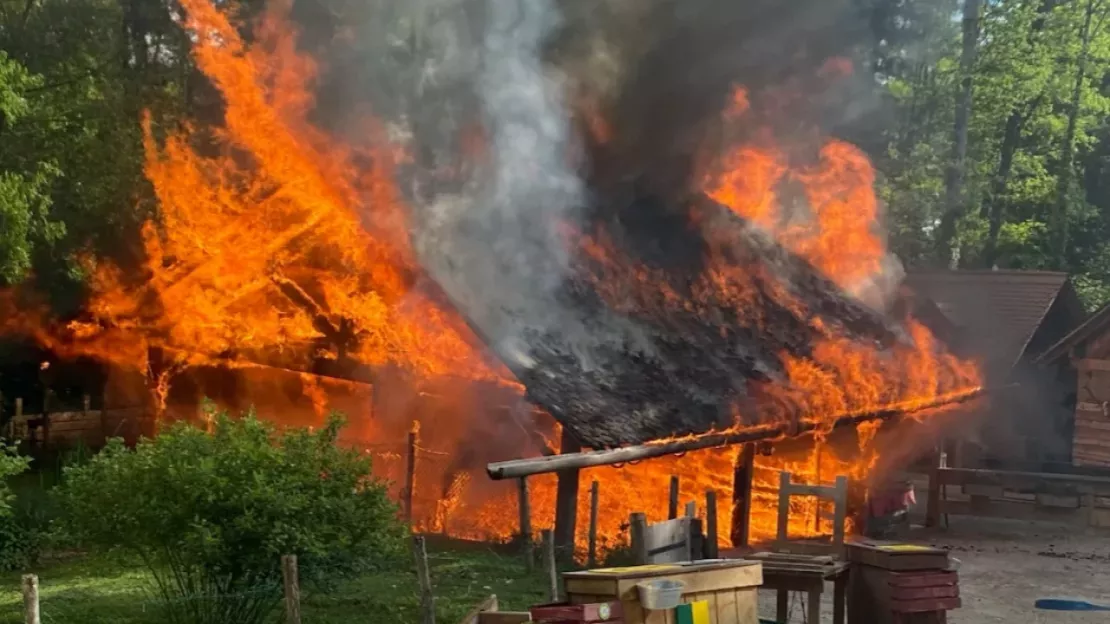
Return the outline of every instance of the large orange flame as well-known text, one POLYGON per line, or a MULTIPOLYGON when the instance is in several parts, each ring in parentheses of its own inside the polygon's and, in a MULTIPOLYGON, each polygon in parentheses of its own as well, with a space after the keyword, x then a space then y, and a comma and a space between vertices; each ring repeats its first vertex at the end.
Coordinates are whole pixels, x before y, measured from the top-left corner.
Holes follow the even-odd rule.
MULTIPOLYGON (((404 157, 380 137, 359 149, 309 123, 316 64, 295 49, 295 37, 280 8, 265 14, 248 46, 226 14, 206 0, 181 0, 197 65, 220 91, 226 104, 223 127, 166 129, 144 120, 145 171, 158 196, 161 216, 142 230, 147 257, 144 276, 126 277, 112 265, 93 265, 91 317, 63 328, 51 326, 44 312, 14 305, 10 292, 0 302, 7 329, 31 335, 60 353, 96 355, 121 367, 147 371, 147 347, 163 347, 173 362, 152 381, 152 393, 164 402, 172 374, 194 366, 251 366, 250 361, 267 361, 303 371, 313 358, 347 359, 369 367, 397 367, 425 380, 505 381, 506 371, 485 361, 464 321, 414 285, 420 269, 408 242, 406 210, 393 179, 393 169, 404 157)), ((765 136, 725 153, 705 181, 705 193, 758 225, 848 291, 881 270, 886 249, 874 229, 878 212, 870 163, 855 147, 828 141, 815 164, 798 168, 765 136), (810 215, 801 221, 784 218, 777 189, 785 178, 800 184, 810 215)), ((891 355, 829 333, 808 361, 784 355, 790 385, 765 390, 786 395, 817 420, 891 404, 931 401, 941 392, 977 385, 975 368, 940 352, 926 327, 911 321, 908 340, 891 355)), ((463 463, 453 469, 441 455, 465 444, 467 407, 456 400, 442 400, 443 417, 422 431, 415 506, 418 525, 462 537, 505 538, 514 533, 512 484, 489 484, 478 467, 463 463)), ((584 470, 583 484, 599 480, 602 500, 598 529, 604 543, 615 544, 630 513, 643 510, 655 521, 666 515, 669 477, 679 475, 682 501, 703 499, 708 488, 720 493, 719 526, 728 528, 733 510, 729 501, 737 448, 707 450, 635 465, 584 470)), ((877 456, 869 442, 874 429, 861 427, 861 450, 846 459, 819 449, 796 457, 758 457, 753 538, 771 535, 777 469, 789 469, 812 481, 830 481, 839 473, 863 479, 877 456)), ((657 275, 614 256, 600 233, 580 247, 604 268, 597 287, 620 305, 698 308, 701 304, 662 287, 657 275)), ((731 303, 754 328, 765 321, 750 303, 750 278, 715 256, 692 290, 731 303)), ((376 454, 378 472, 399 484, 404 480, 404 444, 409 422, 395 428, 373 420, 358 441, 376 454)), ((556 479, 547 475, 530 479, 535 528, 552 525, 556 479)), ((337 383, 301 374, 301 401, 319 415, 338 394, 337 383)), ((824 531, 815 507, 797 506, 791 529, 805 535, 824 531)), ((745 119, 751 103, 739 89, 724 116, 726 124, 745 119)), ((584 107, 596 141, 605 142, 610 129, 592 107, 584 107)), ((800 305, 786 288, 775 294, 778 303, 797 309, 800 305)), ((579 518, 587 517, 588 487, 582 487, 579 518)), ((482 153, 480 132, 475 134, 471 152, 482 153)), ((375 123, 367 123, 368 134, 383 134, 375 123)), ((580 522, 579 543, 585 543, 585 522, 580 522)))

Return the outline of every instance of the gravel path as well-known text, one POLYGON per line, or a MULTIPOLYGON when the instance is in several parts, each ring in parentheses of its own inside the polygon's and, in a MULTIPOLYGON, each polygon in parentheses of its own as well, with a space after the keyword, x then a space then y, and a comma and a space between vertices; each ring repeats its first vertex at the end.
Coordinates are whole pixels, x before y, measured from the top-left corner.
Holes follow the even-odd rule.
MULTIPOLYGON (((1034 600, 1043 597, 1076 597, 1110 603, 1110 531, 1080 531, 1061 526, 976 518, 952 518, 950 528, 942 531, 918 531, 908 540, 948 548, 961 563, 959 574, 964 607, 949 614, 949 624, 1024 624, 1028 623, 1087 624, 1110 622, 1110 612, 1075 613, 1038 611, 1032 608, 1034 600)), ((775 609, 774 591, 760 591, 760 616, 772 620, 775 609)), ((790 622, 803 622, 804 607, 799 597, 792 594, 792 614, 790 622)), ((830 583, 823 597, 823 622, 831 622, 831 598, 832 588, 830 583)))

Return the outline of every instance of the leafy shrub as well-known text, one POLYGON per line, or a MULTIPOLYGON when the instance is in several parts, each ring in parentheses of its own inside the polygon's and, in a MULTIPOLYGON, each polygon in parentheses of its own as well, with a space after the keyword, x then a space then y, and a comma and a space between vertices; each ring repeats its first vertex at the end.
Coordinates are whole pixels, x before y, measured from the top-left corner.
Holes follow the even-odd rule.
POLYGON ((121 549, 137 554, 151 570, 168 622, 259 622, 271 617, 280 597, 280 556, 297 554, 303 582, 311 583, 314 575, 326 571, 330 578, 348 576, 372 565, 390 565, 402 552, 404 530, 383 484, 371 477, 371 460, 360 452, 335 445, 342 420, 334 416, 321 431, 294 430, 279 432, 250 413, 238 420, 219 413, 207 431, 184 424, 173 426, 153 440, 142 440, 132 451, 116 440, 84 464, 67 468, 59 492, 63 534, 82 546, 104 550, 121 549))
POLYGON ((27 517, 13 504, 16 497, 11 487, 10 480, 26 471, 30 463, 30 459, 19 454, 15 446, 0 442, 0 569, 7 571, 15 570, 33 563, 38 550, 39 534, 29 522, 27 517))

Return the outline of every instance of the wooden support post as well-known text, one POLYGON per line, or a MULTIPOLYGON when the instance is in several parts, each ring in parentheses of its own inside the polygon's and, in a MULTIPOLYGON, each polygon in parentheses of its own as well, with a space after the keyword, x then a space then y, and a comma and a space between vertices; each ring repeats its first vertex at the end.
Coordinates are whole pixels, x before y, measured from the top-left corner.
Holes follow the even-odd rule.
POLYGON ((590 511, 588 533, 588 545, 587 568, 591 568, 597 566, 597 527, 599 508, 599 481, 593 480, 591 485, 590 494, 590 511))
POLYGON ((530 503, 528 490, 527 477, 518 479, 518 499, 519 525, 520 537, 527 570, 533 570, 535 562, 532 529, 530 511, 530 503))
POLYGON ((49 447, 50 439, 50 413, 53 391, 47 388, 44 394, 42 413, 43 433, 42 448, 45 449, 49 447))
POLYGON ((685 507, 685 517, 690 518, 695 518, 697 515, 697 507, 695 501, 689 501, 685 507))
POLYGON ((28 574, 22 576, 22 587, 24 610, 24 620, 25 624, 41 624, 38 578, 35 574, 28 574))
POLYGON ((708 559, 718 559, 719 549, 718 524, 717 517, 717 495, 715 491, 711 489, 706 491, 706 539, 704 556, 708 559))
POLYGON ((633 560, 636 565, 643 565, 647 564, 646 534, 647 528, 647 523, 646 514, 642 512, 637 512, 630 515, 630 538, 633 560))
POLYGON ((407 439, 407 459, 403 505, 404 509, 404 518, 407 524, 411 526, 414 516, 414 503, 415 483, 416 457, 418 441, 418 429, 415 423, 413 428, 409 433, 407 439))
POLYGON ((283 555, 281 561, 284 591, 285 620, 286 624, 301 624, 299 578, 296 555, 283 555))
POLYGON ((12 423, 12 436, 14 440, 15 434, 15 429, 14 424, 16 420, 22 419, 23 415, 23 401, 22 397, 17 397, 15 400, 15 405, 12 423))
POLYGON ((552 530, 543 530, 542 537, 544 556, 544 568, 547 575, 549 584, 548 591, 549 602, 554 603, 559 601, 558 577, 555 553, 555 542, 552 530))
POLYGON ((779 544, 789 540, 789 494, 791 482, 791 473, 786 471, 780 471, 780 481, 778 495, 778 510, 776 539, 779 544))
POLYGON ((927 506, 926 511, 925 526, 929 528, 935 528, 939 526, 940 514, 941 490, 945 487, 941 484, 940 473, 940 464, 941 458, 939 452, 931 466, 929 478, 929 488, 927 496, 927 506))
POLYGON ((679 477, 676 475, 672 475, 670 479, 670 486, 668 504, 668 520, 677 519, 680 484, 679 477))
MULTIPOLYGON (((571 562, 574 556, 580 472, 578 468, 574 468, 557 472, 557 494, 554 532, 555 544, 560 560, 571 562)), ((562 434, 560 454, 577 453, 581 451, 581 445, 569 432, 564 429, 562 434)))
POLYGON ((754 467, 755 445, 750 443, 744 445, 738 457, 734 473, 733 502, 733 512, 730 535, 733 546, 737 548, 745 548, 749 546, 750 534, 752 486, 754 467))
POLYGON ((419 602, 420 624, 435 624, 435 611, 434 598, 424 536, 413 536, 413 549, 420 592, 419 602))

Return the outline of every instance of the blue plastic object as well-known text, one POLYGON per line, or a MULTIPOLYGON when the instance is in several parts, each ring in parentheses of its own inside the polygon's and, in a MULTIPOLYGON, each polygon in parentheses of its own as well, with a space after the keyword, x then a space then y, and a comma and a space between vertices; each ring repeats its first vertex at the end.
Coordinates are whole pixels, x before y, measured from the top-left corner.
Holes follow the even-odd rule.
POLYGON ((1035 603, 1035 608, 1043 610, 1064 611, 1110 611, 1110 606, 1091 603, 1085 600, 1069 599, 1038 599, 1035 603))

